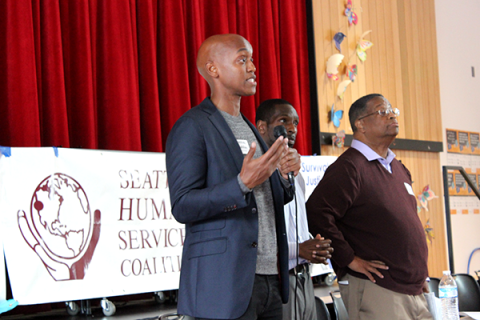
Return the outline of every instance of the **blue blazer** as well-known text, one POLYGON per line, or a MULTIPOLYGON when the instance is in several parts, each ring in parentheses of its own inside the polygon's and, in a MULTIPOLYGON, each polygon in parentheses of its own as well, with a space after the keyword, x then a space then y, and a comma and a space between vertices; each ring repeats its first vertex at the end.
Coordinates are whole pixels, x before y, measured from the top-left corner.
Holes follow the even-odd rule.
MULTIPOLYGON (((258 232, 258 219, 255 198, 252 192, 244 196, 239 186, 237 177, 242 167, 244 156, 234 135, 222 115, 207 97, 202 103, 186 112, 175 124, 168 137, 166 147, 166 162, 173 216, 181 223, 185 224, 186 231, 182 261, 178 302, 178 313, 202 318, 233 319, 242 316, 247 309, 252 292, 256 267, 258 232)), ((282 300, 285 304, 288 299, 288 248, 283 207, 293 196, 292 190, 284 187, 277 172, 270 177, 271 187, 274 201, 282 300)), ((251 128, 264 152, 268 149, 255 127, 244 117, 251 128)))

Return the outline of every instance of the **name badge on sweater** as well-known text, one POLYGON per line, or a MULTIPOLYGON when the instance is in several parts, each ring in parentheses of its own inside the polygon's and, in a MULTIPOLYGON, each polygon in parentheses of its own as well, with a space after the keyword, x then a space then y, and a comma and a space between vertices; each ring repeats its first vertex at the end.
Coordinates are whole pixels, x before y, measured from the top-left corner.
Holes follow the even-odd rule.
POLYGON ((248 152, 250 148, 248 144, 248 142, 247 140, 237 139, 237 141, 240 147, 243 154, 246 155, 248 152))
POLYGON ((405 182, 404 183, 404 184, 408 193, 413 196, 415 196, 412 188, 411 185, 405 182))

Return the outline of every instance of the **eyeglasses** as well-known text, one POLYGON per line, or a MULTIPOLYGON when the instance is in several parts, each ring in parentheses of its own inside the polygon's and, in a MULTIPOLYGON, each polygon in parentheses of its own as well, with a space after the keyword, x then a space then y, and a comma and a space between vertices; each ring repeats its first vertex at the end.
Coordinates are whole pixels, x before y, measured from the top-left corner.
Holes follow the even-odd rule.
POLYGON ((386 109, 378 110, 374 112, 361 117, 356 120, 360 120, 369 116, 376 114, 378 114, 383 117, 391 114, 396 116, 397 118, 400 114, 400 110, 397 108, 388 108, 386 109))

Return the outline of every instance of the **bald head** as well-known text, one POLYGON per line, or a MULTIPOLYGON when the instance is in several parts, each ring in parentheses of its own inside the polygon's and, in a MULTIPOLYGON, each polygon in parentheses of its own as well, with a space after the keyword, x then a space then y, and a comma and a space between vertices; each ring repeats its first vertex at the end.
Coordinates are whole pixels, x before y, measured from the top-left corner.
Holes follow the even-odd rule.
POLYGON ((239 113, 241 97, 255 95, 257 83, 255 73, 256 69, 253 60, 253 50, 251 44, 242 36, 235 34, 224 34, 210 37, 203 42, 199 49, 197 57, 197 67, 200 73, 208 83, 210 88, 211 93, 210 98, 217 108, 235 115, 239 113))
POLYGON ((214 71, 215 65, 219 59, 224 58, 226 50, 237 47, 240 45, 246 47, 251 47, 250 43, 242 36, 235 34, 221 34, 219 35, 215 35, 208 38, 203 42, 199 49, 197 56, 197 69, 202 76, 211 86, 211 80, 212 74, 207 71, 214 71))

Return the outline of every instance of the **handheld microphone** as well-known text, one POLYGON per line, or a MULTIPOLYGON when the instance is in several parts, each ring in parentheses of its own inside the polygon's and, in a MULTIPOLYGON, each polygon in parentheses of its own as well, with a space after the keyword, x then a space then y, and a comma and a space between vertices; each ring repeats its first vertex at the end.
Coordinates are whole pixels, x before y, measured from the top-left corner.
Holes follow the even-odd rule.
MULTIPOLYGON (((273 134, 276 140, 278 137, 283 136, 284 138, 288 138, 287 136, 287 132, 286 128, 282 125, 279 125, 274 127, 273 134)), ((294 175, 293 171, 288 173, 288 178, 289 182, 293 187, 294 185, 294 175)))

